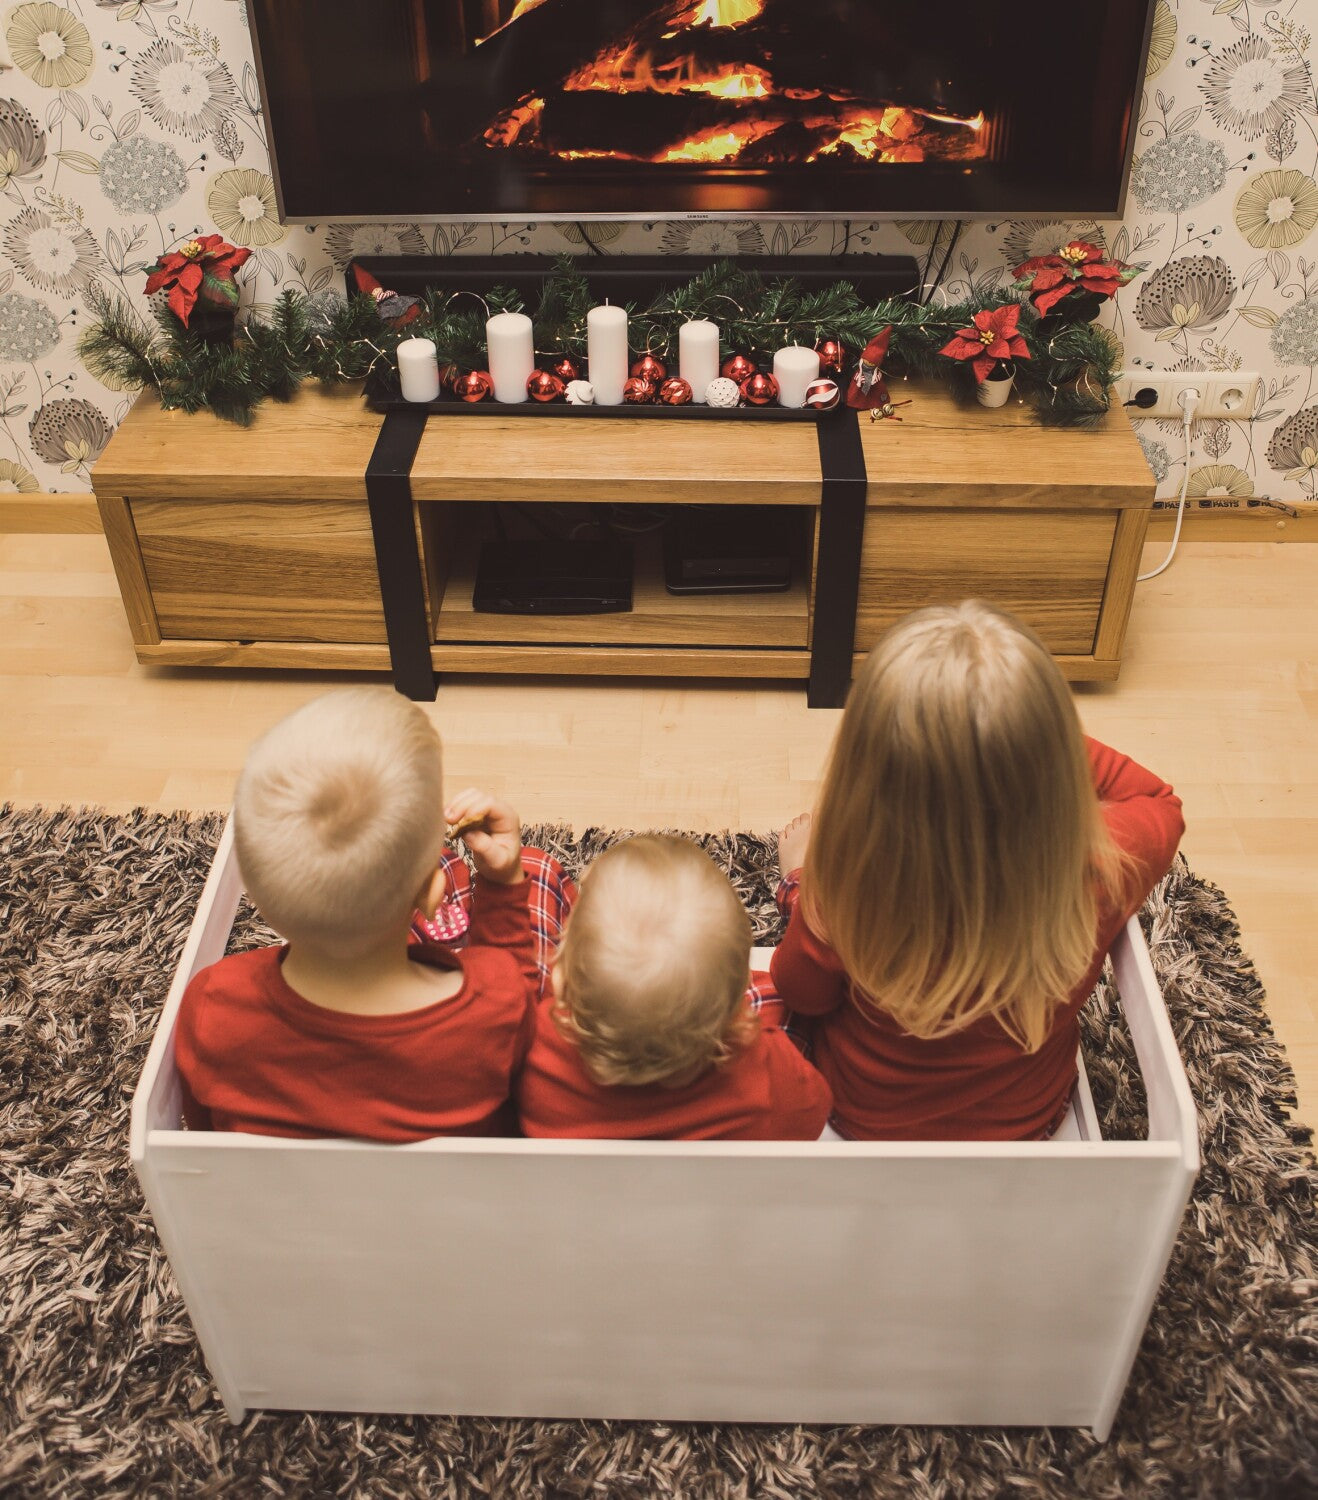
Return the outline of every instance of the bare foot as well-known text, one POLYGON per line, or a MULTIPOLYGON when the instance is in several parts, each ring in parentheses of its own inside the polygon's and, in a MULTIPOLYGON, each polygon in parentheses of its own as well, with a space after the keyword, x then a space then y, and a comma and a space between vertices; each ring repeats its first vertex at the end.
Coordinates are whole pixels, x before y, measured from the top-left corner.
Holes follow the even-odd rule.
POLYGON ((812 813, 803 813, 792 819, 778 834, 778 857, 781 875, 785 876, 802 866, 809 842, 812 824, 812 813))

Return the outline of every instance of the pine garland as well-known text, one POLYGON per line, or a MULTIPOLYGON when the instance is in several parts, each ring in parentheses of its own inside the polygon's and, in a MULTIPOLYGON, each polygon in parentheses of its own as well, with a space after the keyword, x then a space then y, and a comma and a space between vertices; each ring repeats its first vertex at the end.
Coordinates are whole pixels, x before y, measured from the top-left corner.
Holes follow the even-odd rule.
MULTIPOLYGON (((396 345, 405 337, 434 339, 441 363, 464 369, 485 368, 485 319, 496 310, 528 311, 518 293, 497 286, 481 298, 469 292, 430 288, 421 299, 419 315, 402 330, 382 321, 374 299, 364 294, 326 306, 290 289, 280 295, 268 322, 253 316, 238 326, 232 345, 209 343, 160 303, 146 319, 124 300, 96 289, 88 296, 98 319, 82 336, 78 350, 91 372, 123 387, 152 386, 165 406, 190 411, 205 409, 245 426, 263 399, 288 401, 305 378, 331 384, 374 377, 387 388, 397 388, 396 345)), ((925 306, 898 298, 867 304, 845 279, 823 289, 804 289, 793 279, 765 281, 753 269, 719 260, 684 285, 665 290, 645 309, 628 304, 632 348, 670 363, 676 360, 679 327, 689 319, 708 319, 719 325, 724 355, 738 351, 767 366, 778 348, 836 338, 854 355, 885 326, 893 329, 885 369, 889 375, 916 374, 941 380, 970 396, 975 381, 970 369, 938 352, 976 313, 1020 300, 1016 289, 955 303, 925 306)), ((1021 303, 1019 326, 1032 358, 1015 362, 1017 387, 1044 421, 1073 425, 1095 422, 1107 412, 1122 350, 1111 333, 1093 323, 1040 318, 1028 301, 1021 303)), ((587 312, 594 301, 585 276, 572 256, 561 256, 543 284, 533 316, 538 354, 585 357, 587 312)))

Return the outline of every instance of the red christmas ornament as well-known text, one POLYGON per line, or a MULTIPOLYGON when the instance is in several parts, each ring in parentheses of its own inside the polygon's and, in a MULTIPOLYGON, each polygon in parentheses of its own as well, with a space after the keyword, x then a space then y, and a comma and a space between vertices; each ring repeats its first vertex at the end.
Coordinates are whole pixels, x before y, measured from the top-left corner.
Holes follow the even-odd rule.
POLYGON ((579 363, 569 356, 563 355, 551 361, 550 370, 563 382, 564 388, 571 382, 580 378, 580 368, 579 363))
POLYGON ((441 390, 447 390, 452 391, 460 374, 459 368, 454 364, 449 363, 441 366, 439 372, 439 379, 441 390))
POLYGON ((528 378, 527 385, 528 394, 535 401, 543 403, 559 400, 565 395, 565 383, 556 372, 543 370, 534 370, 528 378))
POLYGON ((758 366, 744 354, 734 354, 723 362, 721 368, 721 375, 732 380, 740 386, 758 371, 758 366))
POLYGON ((804 403, 807 408, 818 410, 827 410, 836 407, 840 403, 841 395, 839 386, 831 379, 821 378, 809 384, 806 389, 804 403))
POLYGON ((474 403, 487 399, 493 392, 493 378, 485 371, 473 370, 457 376, 453 384, 454 393, 463 401, 474 403))
POLYGON ((645 380, 657 388, 663 384, 667 376, 666 366, 660 361, 647 352, 631 366, 630 373, 632 377, 645 380))
POLYGON ((656 393, 656 388, 651 382, 640 377, 630 377, 625 381, 623 389, 623 400, 625 404, 648 404, 654 401, 656 393))
POLYGON ((674 377, 663 382, 658 391, 658 399, 660 403, 668 405, 684 405, 690 403, 693 398, 692 388, 686 380, 680 377, 674 377))
POLYGON ((751 375, 742 382, 740 388, 743 397, 750 405, 763 406, 776 402, 779 392, 778 383, 773 375, 757 372, 751 375))
POLYGON ((830 338, 821 340, 816 346, 816 351, 820 357, 821 374, 832 372, 840 375, 847 361, 847 354, 845 348, 838 340, 830 338))

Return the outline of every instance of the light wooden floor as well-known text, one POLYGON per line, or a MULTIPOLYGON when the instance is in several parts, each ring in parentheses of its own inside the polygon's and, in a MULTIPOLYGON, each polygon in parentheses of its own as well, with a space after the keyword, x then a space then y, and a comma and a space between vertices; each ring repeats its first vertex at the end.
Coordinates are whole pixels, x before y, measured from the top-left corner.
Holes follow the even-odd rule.
MULTIPOLYGON (((1168 574, 1138 588, 1121 682, 1076 690, 1085 726, 1170 779, 1185 799, 1188 828, 1184 846, 1194 870, 1222 886, 1242 921, 1246 944, 1269 990, 1271 1013, 1299 1074, 1302 1118, 1318 1122, 1318 545, 1201 542, 1185 544, 1168 574)), ((30 803, 205 809, 226 807, 246 744, 292 706, 346 676, 147 670, 135 664, 103 537, 0 535, 0 798, 30 803)), ((446 742, 448 785, 481 783, 510 797, 526 820, 557 819, 583 826, 771 829, 810 803, 838 714, 807 710, 800 688, 459 678, 445 684, 433 712, 446 742)), ((1163 540, 1150 545, 1144 566, 1163 555, 1163 540)))

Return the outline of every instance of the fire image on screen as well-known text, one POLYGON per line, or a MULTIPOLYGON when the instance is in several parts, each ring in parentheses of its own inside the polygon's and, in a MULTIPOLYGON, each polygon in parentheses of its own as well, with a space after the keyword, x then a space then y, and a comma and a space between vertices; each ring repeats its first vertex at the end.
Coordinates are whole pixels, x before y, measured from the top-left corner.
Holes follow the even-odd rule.
POLYGON ((1151 7, 1150 0, 1116 0, 1059 14, 1054 0, 1018 0, 1008 7, 935 0, 900 7, 882 0, 250 0, 283 210, 288 218, 753 214, 872 214, 1115 213, 1120 208, 1151 7))

